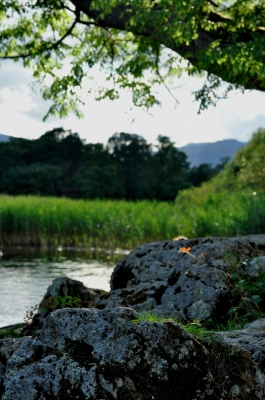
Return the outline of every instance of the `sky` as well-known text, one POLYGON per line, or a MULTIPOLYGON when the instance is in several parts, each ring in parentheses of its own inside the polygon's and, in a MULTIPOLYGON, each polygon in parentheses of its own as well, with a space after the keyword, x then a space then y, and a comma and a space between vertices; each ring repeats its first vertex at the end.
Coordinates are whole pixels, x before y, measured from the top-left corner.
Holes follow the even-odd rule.
MULTIPOLYGON (((36 139, 49 130, 59 127, 76 132, 89 143, 106 143, 109 137, 118 132, 137 133, 154 144, 158 134, 168 136, 180 147, 190 143, 214 142, 225 139, 236 139, 242 142, 247 142, 251 137, 252 133, 260 127, 265 127, 265 93, 255 91, 235 92, 230 94, 229 98, 218 102, 217 106, 198 114, 199 104, 193 100, 192 92, 202 87, 202 79, 183 77, 174 81, 171 87, 176 87, 171 91, 178 100, 178 105, 163 85, 158 88, 158 97, 161 102, 161 106, 154 106, 149 113, 132 106, 130 93, 124 90, 121 93, 121 98, 115 101, 103 100, 99 102, 95 101, 93 94, 81 94, 85 104, 83 110, 85 117, 80 120, 72 114, 64 120, 57 117, 51 117, 45 122, 41 121, 50 105, 43 100, 40 94, 33 91, 30 85, 34 80, 29 69, 24 69, 22 64, 4 60, 1 64, 0 73, 0 133, 7 135, 32 139, 36 139)), ((104 86, 104 74, 96 71, 97 79, 104 86)))

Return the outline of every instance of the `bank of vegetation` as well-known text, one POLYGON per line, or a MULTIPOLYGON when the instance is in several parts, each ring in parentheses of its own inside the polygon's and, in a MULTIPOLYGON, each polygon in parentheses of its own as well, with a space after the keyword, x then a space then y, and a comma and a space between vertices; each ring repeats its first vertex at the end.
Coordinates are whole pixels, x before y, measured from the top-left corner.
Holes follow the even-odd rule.
POLYGON ((171 239, 181 234, 189 238, 195 237, 223 235, 228 236, 264 233, 265 221, 265 131, 259 129, 246 147, 237 152, 235 159, 228 163, 223 171, 201 186, 181 191, 174 202, 142 200, 132 201, 100 199, 90 200, 53 197, 0 195, 0 245, 16 244, 21 245, 76 246, 112 248, 131 248, 146 242, 171 239))
POLYGON ((221 193, 214 195, 208 194, 203 201, 199 196, 190 204, 190 193, 183 193, 181 201, 177 201, 173 203, 144 201, 134 202, 94 200, 77 200, 31 196, 0 196, 0 245, 65 246, 75 246, 96 247, 113 249, 117 247, 122 248, 131 248, 147 242, 171 239, 180 234, 189 237, 216 236, 220 235, 229 236, 256 233, 264 233, 265 219, 265 196, 258 194, 254 197, 251 191, 244 193, 237 191, 233 193, 221 193))

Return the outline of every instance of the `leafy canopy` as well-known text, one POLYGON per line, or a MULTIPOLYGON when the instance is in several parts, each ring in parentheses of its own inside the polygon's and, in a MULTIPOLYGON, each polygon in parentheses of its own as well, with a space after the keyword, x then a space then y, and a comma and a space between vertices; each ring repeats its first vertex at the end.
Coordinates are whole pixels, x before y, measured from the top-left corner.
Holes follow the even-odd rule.
POLYGON ((118 98, 120 89, 125 88, 131 90, 133 102, 136 106, 148 108, 159 102, 154 89, 155 84, 165 83, 173 76, 179 76, 184 73, 201 76, 203 72, 207 71, 207 79, 201 90, 195 93, 195 97, 200 103, 200 110, 207 108, 211 104, 215 105, 218 98, 226 96, 229 91, 235 88, 265 90, 264 46, 265 42, 265 1, 259 0, 93 0, 2 0, 0 4, 0 59, 22 60, 25 67, 32 67, 35 79, 35 86, 41 90, 44 99, 52 100, 52 104, 46 116, 58 114, 63 117, 73 110, 77 116, 82 117, 81 109, 80 90, 91 79, 89 91, 95 90, 97 100, 108 98, 113 100, 118 98), (104 87, 98 86, 93 81, 93 68, 96 64, 106 72, 106 83, 104 87), (229 84, 222 87, 223 81, 229 84))

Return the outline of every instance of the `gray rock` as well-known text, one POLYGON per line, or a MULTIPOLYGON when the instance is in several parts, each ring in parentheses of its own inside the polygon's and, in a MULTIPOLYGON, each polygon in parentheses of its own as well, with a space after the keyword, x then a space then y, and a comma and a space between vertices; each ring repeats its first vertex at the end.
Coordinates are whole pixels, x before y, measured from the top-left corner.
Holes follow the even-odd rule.
MULTIPOLYGON (((54 279, 52 285, 48 287, 47 291, 42 301, 43 302, 51 297, 62 296, 60 297, 68 296, 80 298, 81 302, 80 307, 89 307, 89 303, 93 303, 94 299, 97 295, 107 293, 101 289, 92 289, 85 287, 83 283, 77 280, 74 280, 67 277, 61 277, 54 279)), ((41 309, 41 303, 40 306, 41 309)))
POLYGON ((265 235, 251 235, 242 237, 228 238, 221 237, 159 242, 144 245, 133 251, 115 267, 111 279, 111 291, 107 294, 100 295, 95 297, 95 306, 101 309, 122 306, 131 307, 138 311, 149 310, 158 315, 168 315, 184 319, 193 319, 206 320, 214 314, 224 316, 231 307, 235 298, 233 289, 227 278, 227 270, 231 263, 229 259, 232 255, 234 259, 252 261, 247 263, 246 272, 250 274, 256 273, 258 266, 264 261, 265 235), (193 255, 178 252, 183 247, 191 247, 190 253, 193 255))
POLYGON ((107 293, 103 290, 99 289, 90 289, 84 286, 82 282, 65 277, 59 277, 54 279, 52 283, 48 288, 42 300, 39 305, 38 310, 33 319, 31 324, 24 327, 23 331, 23 335, 30 335, 37 329, 41 327, 44 320, 51 311, 69 306, 69 304, 65 305, 61 302, 55 302, 55 299, 60 297, 64 298, 68 296, 69 299, 79 299, 81 303, 72 303, 70 307, 77 308, 86 308, 95 307, 94 301, 95 297, 107 293))
POLYGON ((202 300, 199 300, 191 305, 188 309, 187 314, 188 318, 194 320, 194 319, 205 320, 211 316, 212 309, 210 305, 206 303, 202 300))
POLYGON ((265 329, 265 318, 261 318, 251 323, 246 324, 244 327, 244 329, 265 329))
MULTIPOLYGON (((96 289, 87 289, 81 282, 64 277, 55 279, 45 295, 40 305, 38 314, 34 317, 32 325, 24 329, 23 333, 28 336, 37 328, 41 327, 43 321, 54 308, 46 305, 56 297, 70 296, 79 297, 82 303, 75 307, 106 309, 117 307, 130 307, 139 312, 152 311, 155 315, 173 316, 182 320, 191 319, 206 320, 214 315, 224 316, 234 303, 236 297, 227 273, 231 263, 228 258, 248 260, 244 267, 245 272, 252 275, 260 271, 264 261, 265 235, 252 235, 243 237, 227 238, 220 237, 158 242, 144 245, 130 253, 115 267, 111 279, 111 289, 109 293, 96 289), (190 255, 179 251, 183 247, 191 247, 190 255)), ((62 305, 56 305, 56 309, 65 307, 62 305)))
POLYGON ((258 366, 261 371, 265 372, 265 330, 261 328, 260 329, 254 328, 247 329, 233 331, 223 332, 217 332, 215 335, 220 338, 224 343, 233 345, 241 348, 247 351, 258 366))
POLYGON ((160 400, 224 400, 235 399, 235 386, 244 399, 264 400, 265 377, 257 368, 248 353, 233 346, 216 342, 208 342, 204 344, 182 329, 179 325, 172 322, 160 323, 134 323, 130 321, 137 319, 138 315, 134 310, 127 308, 116 308, 104 310, 88 309, 65 309, 53 311, 44 321, 42 329, 31 338, 24 338, 8 359, 4 376, 2 400, 83 400, 87 399, 107 400, 153 399, 160 400))
POLYGON ((20 347, 20 344, 24 341, 28 339, 24 338, 16 338, 18 339, 11 338, 7 338, 5 339, 0 339, 0 396, 2 395, 4 390, 3 385, 4 380, 5 376, 6 366, 8 361, 16 350, 20 347))
POLYGON ((261 272, 265 272, 265 256, 260 256, 262 257, 256 257, 248 263, 250 264, 248 266, 247 264, 246 272, 251 276, 258 276, 261 272))

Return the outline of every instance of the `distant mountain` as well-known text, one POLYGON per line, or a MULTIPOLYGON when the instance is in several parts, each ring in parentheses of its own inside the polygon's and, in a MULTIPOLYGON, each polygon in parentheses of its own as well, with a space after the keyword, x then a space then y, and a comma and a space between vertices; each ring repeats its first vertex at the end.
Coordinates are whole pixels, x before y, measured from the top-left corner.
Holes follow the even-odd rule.
POLYGON ((0 142, 8 142, 10 140, 10 136, 4 135, 5 134, 0 134, 0 142))
POLYGON ((213 167, 220 163, 221 158, 227 157, 231 159, 233 158, 237 150, 238 150, 246 145, 246 143, 240 142, 234 139, 227 139, 219 141, 212 143, 190 143, 178 149, 182 151, 187 155, 191 167, 200 165, 201 164, 212 164, 213 167))

